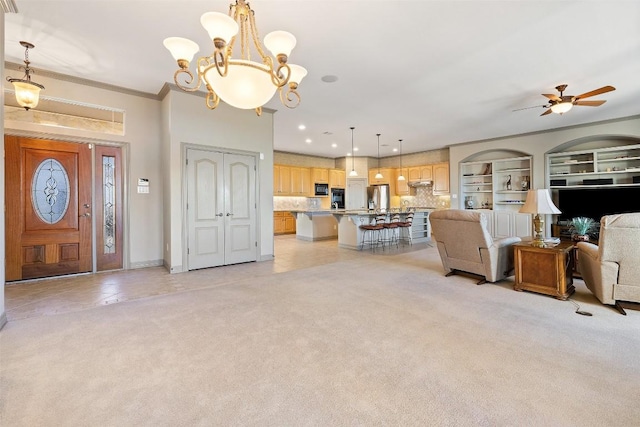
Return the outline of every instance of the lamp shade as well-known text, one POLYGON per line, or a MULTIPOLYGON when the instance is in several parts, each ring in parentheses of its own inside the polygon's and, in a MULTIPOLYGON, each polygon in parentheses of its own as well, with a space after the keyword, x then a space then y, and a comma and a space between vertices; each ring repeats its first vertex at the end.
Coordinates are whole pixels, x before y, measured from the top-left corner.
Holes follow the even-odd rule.
POLYGON ((307 70, 303 67, 295 64, 289 64, 289 67, 291 71, 291 74, 289 80, 290 83, 294 83, 299 84, 302 80, 307 74, 307 70))
POLYGON ((15 91, 16 99, 19 105, 27 109, 35 108, 38 104, 39 100, 39 94, 41 87, 32 83, 28 81, 13 81, 12 83, 14 86, 15 91))
POLYGON ((188 39, 179 37, 168 37, 163 42, 164 46, 168 49, 176 61, 185 60, 191 62, 194 56, 199 50, 198 44, 188 39))
POLYGON ((561 212, 554 204, 552 200, 548 189, 527 190, 528 191, 525 203, 519 211, 520 213, 541 214, 560 214, 561 212))
POLYGON ((274 31, 267 34, 264 38, 264 44, 271 53, 275 56, 282 54, 289 56, 292 50, 296 44, 296 38, 291 33, 284 31, 274 31))
POLYGON ((210 36, 211 40, 215 40, 217 38, 224 40, 227 45, 233 37, 237 34, 239 28, 237 22, 229 16, 225 14, 217 12, 207 12, 201 16, 201 23, 210 36))

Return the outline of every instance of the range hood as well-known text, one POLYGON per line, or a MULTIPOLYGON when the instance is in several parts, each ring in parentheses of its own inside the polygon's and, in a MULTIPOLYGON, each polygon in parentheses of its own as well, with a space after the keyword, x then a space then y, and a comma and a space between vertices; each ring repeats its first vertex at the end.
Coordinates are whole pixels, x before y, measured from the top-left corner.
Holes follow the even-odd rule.
POLYGON ((431 186, 433 182, 430 180, 421 180, 417 181, 409 181, 408 184, 409 187, 422 187, 431 186))

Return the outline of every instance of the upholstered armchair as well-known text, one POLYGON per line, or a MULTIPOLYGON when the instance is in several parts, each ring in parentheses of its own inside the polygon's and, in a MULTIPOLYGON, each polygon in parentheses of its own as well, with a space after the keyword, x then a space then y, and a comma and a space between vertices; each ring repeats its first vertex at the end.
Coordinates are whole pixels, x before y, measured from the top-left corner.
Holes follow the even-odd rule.
POLYGON ((629 213, 603 216, 600 223, 600 232, 598 246, 587 242, 581 242, 577 243, 579 270, 587 287, 603 304, 614 305, 622 314, 626 314, 619 301, 640 302, 640 213, 629 213))
POLYGON ((452 209, 434 211, 429 216, 433 238, 435 240, 447 277, 459 271, 472 273, 483 277, 477 284, 499 281, 511 275, 514 267, 513 260, 513 244, 521 241, 520 237, 509 237, 497 240, 493 240, 487 229, 487 216, 480 212, 471 210, 459 210, 452 209))

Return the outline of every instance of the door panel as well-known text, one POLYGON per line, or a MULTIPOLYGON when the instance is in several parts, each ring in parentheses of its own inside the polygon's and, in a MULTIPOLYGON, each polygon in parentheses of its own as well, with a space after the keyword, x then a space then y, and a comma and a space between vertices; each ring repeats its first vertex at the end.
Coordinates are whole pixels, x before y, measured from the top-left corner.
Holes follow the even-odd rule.
POLYGON ((256 225, 255 166, 255 157, 231 154, 225 154, 225 177, 227 181, 224 187, 228 213, 226 217, 225 238, 225 264, 231 264, 257 260, 256 237, 256 225))
POLYGON ((224 264, 224 193, 219 188, 223 180, 223 154, 196 150, 187 150, 187 191, 188 203, 187 210, 188 232, 188 261, 189 269, 205 268, 224 264))
POLYGON ((123 268, 123 224, 122 215, 123 211, 122 184, 122 163, 120 147, 95 146, 95 152, 95 194, 96 208, 94 209, 96 225, 96 263, 98 271, 119 269, 123 268))
POLYGON ((91 271, 92 266, 91 249, 91 153, 88 145, 55 141, 5 136, 6 177, 5 202, 6 212, 6 280, 9 281, 91 271))

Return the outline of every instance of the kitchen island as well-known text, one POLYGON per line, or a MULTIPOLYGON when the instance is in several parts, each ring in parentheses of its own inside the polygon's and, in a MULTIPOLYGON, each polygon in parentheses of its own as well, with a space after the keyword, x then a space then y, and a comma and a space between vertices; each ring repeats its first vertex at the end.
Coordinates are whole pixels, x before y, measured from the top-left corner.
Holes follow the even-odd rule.
MULTIPOLYGON (((362 239, 362 231, 359 226, 371 223, 376 216, 376 212, 371 210, 348 210, 333 209, 329 210, 290 211, 296 216, 296 235, 298 239, 310 241, 331 239, 338 238, 338 247, 350 249, 359 250, 362 239)), ((430 229, 427 215, 434 209, 428 208, 421 208, 414 211, 413 225, 411 229, 412 241, 416 243, 428 241, 430 237, 430 229)), ((407 210, 399 213, 403 222, 406 218, 407 210)))

